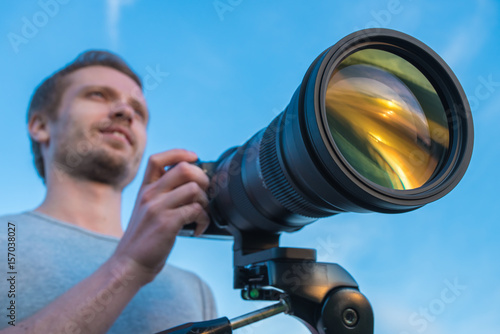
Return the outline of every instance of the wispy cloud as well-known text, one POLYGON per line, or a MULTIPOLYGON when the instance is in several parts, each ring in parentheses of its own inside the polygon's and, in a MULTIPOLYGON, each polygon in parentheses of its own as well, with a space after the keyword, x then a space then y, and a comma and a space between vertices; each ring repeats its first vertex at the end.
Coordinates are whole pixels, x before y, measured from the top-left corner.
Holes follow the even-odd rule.
POLYGON ((117 48, 119 43, 119 25, 121 9, 125 6, 133 4, 137 0, 107 0, 107 29, 110 40, 113 48, 117 48))
POLYGON ((485 43, 489 40, 489 35, 492 31, 491 27, 495 25, 497 6, 492 0, 482 0, 477 2, 477 6, 475 10, 471 10, 471 17, 467 20, 461 21, 457 27, 451 30, 450 36, 452 36, 449 42, 444 48, 442 53, 444 60, 452 66, 450 67, 464 66, 474 59, 476 54, 480 52, 485 43))

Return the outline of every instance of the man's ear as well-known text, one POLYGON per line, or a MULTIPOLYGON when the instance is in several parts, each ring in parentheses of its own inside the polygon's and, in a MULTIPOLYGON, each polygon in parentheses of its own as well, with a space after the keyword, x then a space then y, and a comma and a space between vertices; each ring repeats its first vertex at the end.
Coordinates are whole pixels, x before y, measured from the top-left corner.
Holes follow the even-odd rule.
POLYGON ((49 125, 48 118, 45 114, 35 113, 29 120, 28 125, 28 129, 30 136, 33 140, 37 142, 41 145, 48 144, 50 137, 49 125))

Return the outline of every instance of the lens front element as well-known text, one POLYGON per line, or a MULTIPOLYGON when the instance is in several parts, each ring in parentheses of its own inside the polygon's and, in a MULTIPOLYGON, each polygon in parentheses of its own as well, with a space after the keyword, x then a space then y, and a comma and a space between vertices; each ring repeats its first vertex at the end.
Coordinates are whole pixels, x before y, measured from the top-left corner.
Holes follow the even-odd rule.
POLYGON ((435 89, 429 81, 418 69, 405 59, 392 53, 377 49, 363 49, 348 56, 335 68, 329 80, 325 98, 326 115, 329 129, 334 143, 348 164, 366 179, 386 188, 399 190, 419 188, 431 179, 439 170, 447 155, 450 138, 447 117, 441 101, 435 89))

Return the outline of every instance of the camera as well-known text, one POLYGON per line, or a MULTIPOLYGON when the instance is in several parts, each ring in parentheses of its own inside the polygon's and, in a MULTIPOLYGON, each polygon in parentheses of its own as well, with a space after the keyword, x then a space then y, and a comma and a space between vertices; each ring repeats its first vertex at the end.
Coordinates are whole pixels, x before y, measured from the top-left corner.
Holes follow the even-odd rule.
MULTIPOLYGON (((313 61, 285 110, 242 145, 228 149, 216 161, 196 163, 211 178, 208 192, 211 224, 203 236, 234 239, 234 289, 242 289, 242 298, 248 300, 280 301, 279 303, 230 321, 225 317, 207 322, 186 324, 161 333, 225 333, 270 316, 283 312, 298 318, 314 334, 362 334, 373 333, 374 316, 371 306, 350 274, 338 264, 316 262, 316 250, 278 247, 281 232, 294 232, 319 219, 346 212, 402 213, 417 209, 442 197, 451 191, 463 177, 471 158, 473 143, 473 126, 470 109, 464 92, 453 72, 439 56, 426 45, 412 37, 396 31, 384 29, 367 29, 350 34, 322 53, 313 61), (293 272, 300 272, 300 276, 293 277, 293 272)), ((189 225, 183 234, 190 235, 189 225)))
POLYGON ((204 235, 221 237, 244 233, 271 234, 296 231, 318 219, 346 212, 365 212, 400 213, 410 211, 441 198, 454 188, 465 173, 471 157, 473 144, 473 127, 470 108, 463 90, 454 74, 442 59, 426 45, 412 37, 396 31, 384 29, 367 29, 349 35, 319 55, 310 66, 286 109, 265 128, 258 132, 243 145, 229 149, 215 162, 198 162, 211 178, 209 194, 212 223, 204 235))

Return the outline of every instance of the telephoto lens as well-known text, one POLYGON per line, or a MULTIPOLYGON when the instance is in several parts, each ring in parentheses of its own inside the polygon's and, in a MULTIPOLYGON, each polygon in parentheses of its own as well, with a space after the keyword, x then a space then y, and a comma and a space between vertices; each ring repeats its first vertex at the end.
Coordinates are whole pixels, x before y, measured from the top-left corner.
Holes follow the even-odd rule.
POLYGON ((454 74, 444 61, 426 45, 414 38, 400 32, 384 29, 367 29, 350 34, 325 51, 312 63, 286 109, 267 126, 242 145, 228 150, 215 162, 201 164, 211 170, 210 209, 213 226, 209 233, 216 235, 234 231, 275 233, 295 231, 320 218, 344 212, 365 212, 400 213, 416 209, 440 198, 452 190, 463 177, 471 158, 473 143, 473 127, 470 108, 463 90, 454 74))

